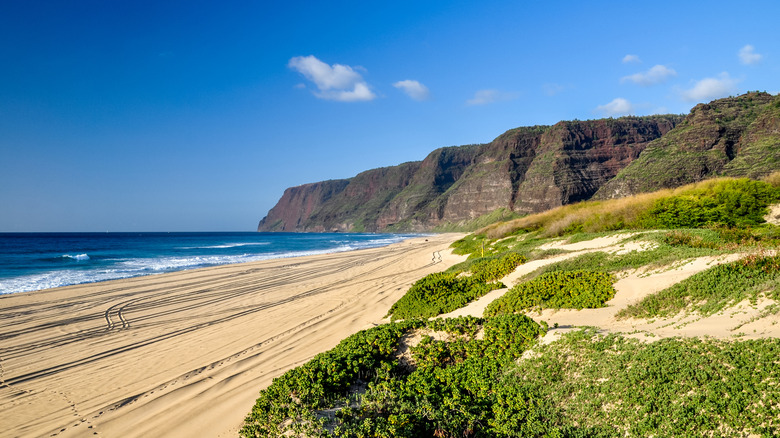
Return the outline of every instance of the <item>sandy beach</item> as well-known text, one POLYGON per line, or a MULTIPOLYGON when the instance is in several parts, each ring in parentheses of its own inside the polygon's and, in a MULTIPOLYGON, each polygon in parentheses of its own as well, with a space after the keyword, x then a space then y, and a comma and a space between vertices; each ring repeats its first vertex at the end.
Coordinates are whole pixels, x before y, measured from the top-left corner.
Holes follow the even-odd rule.
POLYGON ((462 235, 448 234, 411 239, 388 247, 324 255, 232 265, 0 296, 0 436, 5 437, 150 437, 234 437, 258 394, 276 376, 331 348, 348 335, 381 322, 389 307, 406 292, 411 283, 430 273, 444 270, 465 258, 451 255, 448 245, 462 235))

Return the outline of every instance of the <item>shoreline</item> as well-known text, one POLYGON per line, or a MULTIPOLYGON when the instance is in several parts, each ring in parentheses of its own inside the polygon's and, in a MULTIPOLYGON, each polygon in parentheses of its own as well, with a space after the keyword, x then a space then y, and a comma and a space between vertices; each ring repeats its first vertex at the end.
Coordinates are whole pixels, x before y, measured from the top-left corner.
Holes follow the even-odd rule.
MULTIPOLYGON (((242 253, 209 252, 208 249, 268 245, 273 243, 264 241, 233 243, 215 246, 196 246, 203 243, 191 242, 195 246, 169 247, 169 253, 161 253, 154 257, 123 254, 100 258, 109 247, 91 247, 93 242, 86 242, 87 247, 81 246, 75 247, 70 251, 61 248, 44 260, 71 259, 86 263, 98 253, 97 259, 104 259, 110 263, 91 266, 64 266, 58 265, 38 266, 13 276, 5 276, 8 272, 0 272, 0 296, 19 293, 25 293, 109 281, 119 280, 233 264, 248 263, 270 260, 330 254, 382 247, 414 238, 430 236, 428 234, 394 233, 310 233, 320 236, 375 236, 379 238, 366 242, 359 241, 343 242, 335 246, 315 247, 310 249, 290 248, 279 248, 271 252, 242 253), (174 252, 178 250, 202 249, 207 252, 189 253, 174 252)), ((209 232, 195 233, 191 232, 95 233, 66 233, 54 232, 50 233, 16 233, 21 236, 33 239, 46 235, 78 238, 85 235, 101 237, 105 235, 131 237, 144 236, 165 236, 176 235, 189 237, 195 235, 214 236, 223 234, 227 236, 248 235, 255 237, 263 234, 276 236, 290 233, 224 232, 209 232)), ((8 261, 17 268, 18 261, 12 259, 8 261)), ((41 264, 39 260, 31 260, 32 265, 41 264)), ((43 252, 52 251, 52 247, 44 247, 43 252)), ((0 233, 1 237, 15 233, 0 233)), ((18 258, 27 254, 12 254, 18 258)))
POLYGON ((351 334, 381 322, 389 307, 419 278, 445 269, 465 258, 450 254, 449 244, 463 235, 451 233, 416 237, 378 248, 224 265, 4 295, 0 297, 0 339, 4 339, 0 354, 0 407, 5 427, 0 436, 162 436, 235 436, 261 390, 275 377, 333 346, 351 334), (441 252, 441 261, 431 257, 433 252, 441 252))

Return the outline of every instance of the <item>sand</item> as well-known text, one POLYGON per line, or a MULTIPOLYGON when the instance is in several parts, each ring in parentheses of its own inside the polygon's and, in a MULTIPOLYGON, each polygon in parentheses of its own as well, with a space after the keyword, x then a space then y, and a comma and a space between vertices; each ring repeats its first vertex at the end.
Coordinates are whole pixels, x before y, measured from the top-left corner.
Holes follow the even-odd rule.
MULTIPOLYGON (((383 316, 413 282, 430 273, 444 270, 466 258, 450 254, 449 244, 463 235, 448 234, 412 239, 389 247, 335 254, 232 265, 0 297, 0 436, 207 437, 235 437, 260 390, 268 386, 273 378, 331 348, 348 335, 386 321, 383 316)), ((552 326, 542 342, 552 342, 566 332, 586 326, 647 341, 676 336, 707 336, 725 339, 780 337, 780 316, 764 311, 774 301, 744 302, 708 317, 685 313, 651 320, 616 319, 618 310, 715 265, 738 259, 746 253, 698 258, 653 271, 639 270, 619 273, 615 297, 604 308, 577 310, 546 310, 528 315, 552 326)), ((651 242, 625 241, 631 234, 620 234, 576 243, 561 240, 548 243, 544 248, 571 251, 521 265, 501 281, 510 287, 538 267, 593 251, 621 253, 651 249, 651 242)), ((501 288, 446 316, 481 316, 486 306, 508 290, 501 288)))
POLYGON ((0 302, 0 437, 96 436, 111 437, 235 437, 260 390, 269 385, 273 378, 333 347, 348 335, 381 322, 388 309, 416 280, 430 273, 442 271, 465 258, 451 254, 447 246, 462 235, 448 234, 412 239, 383 248, 217 267, 2 296, 0 302))
MULTIPOLYGON (((694 313, 685 312, 669 317, 650 319, 617 319, 615 315, 622 309, 689 277, 719 264, 731 262, 747 255, 742 253, 723 256, 700 257, 655 270, 640 269, 619 273, 619 279, 615 284, 616 296, 602 308, 577 310, 561 309, 527 313, 534 320, 547 322, 551 328, 541 342, 550 343, 564 333, 584 327, 597 327, 601 333, 617 333, 647 342, 670 337, 710 337, 722 339, 753 339, 769 337, 780 338, 780 315, 763 311, 775 302, 767 299, 760 300, 756 303, 740 302, 706 318, 694 313)), ((520 281, 522 277, 540 267, 590 252, 597 251, 619 254, 631 251, 643 251, 653 247, 653 243, 638 241, 622 242, 635 234, 618 234, 570 244, 563 239, 543 245, 542 249, 563 249, 571 252, 540 260, 535 260, 519 266, 515 271, 501 280, 506 285, 510 287, 520 281)), ((492 301, 501 297, 509 289, 505 288, 491 292, 462 308, 449 313, 442 317, 472 316, 481 317, 485 309, 492 301)))

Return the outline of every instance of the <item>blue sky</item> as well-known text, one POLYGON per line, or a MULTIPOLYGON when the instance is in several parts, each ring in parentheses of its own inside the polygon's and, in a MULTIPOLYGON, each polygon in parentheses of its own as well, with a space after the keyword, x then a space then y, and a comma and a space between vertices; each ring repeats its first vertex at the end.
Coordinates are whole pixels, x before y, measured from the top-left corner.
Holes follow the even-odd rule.
POLYGON ((347 178, 367 169, 421 159, 437 147, 487 142, 513 127, 632 114, 685 113, 697 103, 752 90, 780 92, 780 2, 636 2, 404 1, 261 2, 255 1, 32 1, 0 1, 0 231, 202 231, 253 230, 287 187, 326 179, 347 178))

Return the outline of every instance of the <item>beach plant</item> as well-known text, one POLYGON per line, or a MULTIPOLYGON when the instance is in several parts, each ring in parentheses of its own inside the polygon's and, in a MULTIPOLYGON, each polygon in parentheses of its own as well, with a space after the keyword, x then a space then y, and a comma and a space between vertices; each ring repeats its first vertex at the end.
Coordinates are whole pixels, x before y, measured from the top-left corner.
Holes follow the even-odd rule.
POLYGON ((345 339, 332 350, 319 354, 305 364, 289 371, 274 380, 266 390, 262 391, 251 412, 246 419, 240 433, 245 437, 273 437, 288 434, 317 436, 327 420, 322 416, 316 415, 316 411, 343 397, 354 384, 374 379, 380 373, 395 366, 397 362, 394 356, 400 337, 408 330, 423 325, 418 321, 407 321, 399 323, 383 325, 360 332, 345 339))
POLYGON ((583 329, 562 335, 558 341, 543 346, 535 342, 545 329, 524 315, 511 314, 488 318, 463 317, 457 319, 392 323, 354 334, 334 349, 276 379, 262 393, 240 432, 242 437, 459 437, 577 437, 778 436, 780 427, 780 339, 719 341, 714 339, 674 338, 645 343, 615 334, 601 335, 594 329, 583 329), (411 349, 411 366, 399 366, 400 342, 404 335, 446 327, 452 336, 425 337, 411 349), (336 380, 329 377, 328 369, 337 371, 336 380), (531 347, 535 353, 518 360, 531 347), (348 379, 337 370, 351 370, 348 379))
POLYGON ((335 436, 346 437, 495 436, 489 425, 494 419, 493 408, 502 373, 544 332, 544 328, 524 315, 507 315, 490 319, 467 317, 457 319, 392 323, 353 335, 332 350, 274 380, 270 387, 263 390, 240 432, 243 437, 310 436, 335 436), (448 339, 437 341, 428 336, 411 348, 413 367, 401 367, 398 360, 401 336, 416 331, 441 329, 453 335, 448 339), (484 332, 484 339, 478 339, 477 332, 484 332))
POLYGON ((780 299, 780 256, 763 256, 754 254, 734 262, 715 266, 705 271, 696 274, 666 289, 646 297, 638 303, 629 306, 617 313, 617 317, 648 318, 673 315, 681 311, 698 312, 705 316, 713 314, 746 299, 755 304, 759 298, 764 297, 774 300, 780 299))
POLYGON ((527 258, 515 252, 510 252, 499 258, 483 259, 477 261, 472 264, 469 269, 471 273, 471 278, 483 282, 490 282, 497 281, 514 271, 519 265, 526 262, 527 258))
POLYGON ((574 271, 555 271, 540 276, 532 280, 518 284, 501 297, 489 304, 484 313, 485 317, 549 308, 559 309, 563 308, 578 309, 603 307, 605 302, 614 297, 615 291, 613 284, 615 280, 613 276, 605 272, 576 270, 574 271))
POLYGON ((747 178, 716 178, 672 189, 661 190, 618 199, 589 201, 562 206, 548 211, 513 220, 491 225, 476 231, 473 239, 466 238, 459 246, 464 250, 473 250, 476 243, 489 245, 493 241, 517 234, 536 231, 541 236, 558 236, 581 232, 597 232, 630 229, 646 229, 700 227, 710 224, 720 224, 730 226, 758 225, 764 222, 763 218, 769 205, 780 201, 780 188, 773 184, 779 177, 773 176, 768 182, 752 180, 747 178))
POLYGON ((418 367, 404 378, 370 384, 359 408, 344 410, 340 418, 344 421, 336 430, 336 436, 396 436, 409 437, 432 436, 495 436, 488 424, 493 420, 492 408, 501 374, 543 332, 543 328, 523 315, 509 315, 491 320, 482 320, 486 337, 484 340, 459 338, 441 342, 427 337, 412 350, 418 367), (514 348, 497 348, 490 345, 510 345, 514 348))
MULTIPOLYGON (((717 436, 722 437, 779 436, 780 430, 780 340, 721 341, 713 339, 673 338, 646 343, 616 335, 600 336, 595 328, 565 334, 557 342, 536 347, 534 356, 521 361, 505 374, 497 399, 495 420, 502 426, 503 436, 523 436, 512 432, 527 423, 528 410, 536 404, 559 422, 558 429, 565 436, 577 425, 577 436, 646 437, 717 436)), ((530 432, 529 436, 541 436, 530 432)))
POLYGON ((710 229, 685 229, 679 230, 652 232, 639 234, 626 240, 641 242, 647 245, 647 249, 641 251, 637 250, 619 253, 610 253, 602 251, 587 252, 581 255, 543 266, 525 276, 524 280, 531 280, 549 272, 583 270, 599 271, 615 273, 631 269, 652 268, 661 268, 682 261, 704 256, 709 256, 730 253, 736 250, 737 246, 718 236, 717 232, 710 229))
POLYGON ((414 283, 404 296, 392 305, 388 313, 392 320, 416 318, 430 318, 457 309, 493 290, 504 287, 501 283, 485 283, 476 278, 459 276, 459 273, 433 273, 414 283))
POLYGON ((387 316, 392 319, 429 318, 458 309, 491 291, 505 286, 497 281, 515 270, 517 266, 525 262, 526 258, 518 253, 510 252, 500 257, 479 259, 463 265, 455 266, 453 270, 441 273, 433 273, 414 283, 404 296, 391 306, 387 316))

